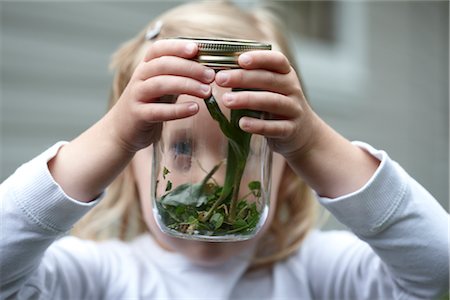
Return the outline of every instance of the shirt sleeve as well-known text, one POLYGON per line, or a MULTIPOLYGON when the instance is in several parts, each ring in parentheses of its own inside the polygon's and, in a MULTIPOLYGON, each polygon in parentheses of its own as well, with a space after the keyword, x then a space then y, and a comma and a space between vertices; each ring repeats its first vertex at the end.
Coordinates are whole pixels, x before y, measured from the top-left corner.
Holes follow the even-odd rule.
MULTIPOLYGON (((53 241, 62 236, 71 228, 73 224, 95 205, 100 199, 85 203, 70 198, 53 179, 47 167, 47 162, 54 157, 64 142, 60 142, 29 162, 18 168, 15 173, 3 182, 0 186, 0 207, 1 229, 0 251, 1 255, 0 262, 0 299, 13 298, 31 277, 35 274, 42 273, 44 268, 50 270, 49 263, 40 263, 46 250, 53 241)), ((53 274, 53 278, 58 278, 58 274, 53 274)))
POLYGON ((364 149, 380 160, 380 166, 366 185, 356 192, 333 199, 327 198, 318 198, 322 205, 326 208, 342 223, 347 226, 360 240, 349 236, 330 233, 312 248, 319 249, 315 255, 318 268, 311 266, 311 272, 316 274, 322 268, 320 286, 313 286, 320 299, 348 299, 352 298, 363 299, 386 299, 390 298, 401 299, 435 299, 449 290, 449 215, 431 195, 384 152, 376 150, 364 143, 355 142, 355 144, 364 149))

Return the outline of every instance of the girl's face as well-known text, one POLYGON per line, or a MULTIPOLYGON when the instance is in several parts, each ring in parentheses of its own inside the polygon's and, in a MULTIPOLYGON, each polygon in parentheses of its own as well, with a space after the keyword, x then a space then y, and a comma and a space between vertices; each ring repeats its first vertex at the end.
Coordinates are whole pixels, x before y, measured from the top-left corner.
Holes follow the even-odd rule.
MULTIPOLYGON (((254 246, 258 238, 262 236, 272 222, 274 210, 270 209, 268 219, 256 238, 244 241, 236 242, 211 242, 195 241, 178 238, 167 235, 160 230, 153 216, 152 204, 150 187, 151 183, 151 164, 152 148, 151 146, 138 152, 133 159, 132 165, 140 197, 142 212, 143 210, 143 217, 150 231, 158 243, 164 248, 170 251, 175 251, 184 255, 197 264, 208 266, 212 266, 220 264, 224 262, 229 258, 237 255, 244 250, 254 246)), ((198 102, 201 108, 195 118, 199 118, 204 126, 200 126, 193 134, 198 134, 192 138, 198 140, 198 136, 202 137, 202 143, 206 143, 206 148, 211 149, 222 143, 220 133, 217 125, 211 118, 204 105, 202 99, 197 98, 190 96, 182 95, 178 97, 178 102, 194 101, 198 102)), ((188 167, 193 163, 189 157, 190 149, 184 133, 186 128, 190 124, 188 119, 166 123, 164 131, 170 132, 170 140, 179 136, 182 141, 176 150, 184 153, 175 159, 168 160, 167 164, 170 164, 171 168, 181 174, 184 168, 188 167)), ((276 198, 284 165, 284 159, 279 154, 273 154, 271 207, 276 207, 276 198)), ((220 161, 220 152, 218 148, 217 151, 207 151, 213 153, 210 158, 205 161, 211 160, 211 165, 220 161)), ((224 90, 213 87, 213 92, 215 97, 219 103, 224 90)), ((212 166, 203 166, 209 170, 212 166)), ((201 177, 205 174, 199 174, 199 182, 201 177)), ((178 178, 174 178, 175 185, 180 184, 175 182, 178 178)))

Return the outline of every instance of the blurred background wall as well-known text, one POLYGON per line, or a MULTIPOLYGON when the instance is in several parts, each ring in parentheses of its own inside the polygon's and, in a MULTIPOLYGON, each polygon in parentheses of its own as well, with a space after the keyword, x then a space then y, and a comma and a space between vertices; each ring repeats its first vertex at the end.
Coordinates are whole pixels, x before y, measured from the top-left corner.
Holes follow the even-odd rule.
MULTIPOLYGON (((449 193, 449 70, 449 9, 447 1, 356 2, 266 1, 234 1, 243 6, 266 5, 286 21, 288 33, 295 48, 299 66, 310 101, 318 114, 348 139, 365 141, 380 149, 384 149, 433 194, 448 211, 449 193)), ((181 1, 119 2, 84 2, 4 2, 0 3, 1 25, 1 145, 0 180, 2 181, 20 165, 58 141, 72 139, 100 118, 105 111, 112 76, 108 69, 109 58, 118 46, 141 30, 150 19, 181 1)))

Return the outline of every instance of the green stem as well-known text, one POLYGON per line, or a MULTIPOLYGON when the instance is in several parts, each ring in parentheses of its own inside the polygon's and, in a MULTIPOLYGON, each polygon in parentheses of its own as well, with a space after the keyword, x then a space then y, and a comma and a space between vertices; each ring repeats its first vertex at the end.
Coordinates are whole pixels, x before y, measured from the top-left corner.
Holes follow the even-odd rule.
POLYGON ((204 178, 201 183, 201 186, 204 187, 208 180, 211 179, 214 174, 215 174, 222 164, 222 160, 220 163, 213 167, 213 168, 204 178))
POLYGON ((227 231, 227 234, 235 233, 243 230, 249 228, 249 225, 245 225, 245 226, 238 228, 227 231))
POLYGON ((216 209, 220 206, 225 199, 221 196, 224 194, 222 194, 211 207, 204 216, 203 216, 199 218, 201 222, 207 222, 213 214, 216 209))
POLYGON ((239 193, 240 182, 242 178, 245 167, 250 145, 250 140, 251 134, 245 132, 240 129, 238 123, 241 117, 250 113, 245 110, 231 110, 230 122, 222 112, 214 97, 212 96, 204 100, 208 110, 213 119, 218 122, 221 130, 228 139, 228 149, 226 174, 222 192, 219 198, 202 218, 202 221, 207 221, 212 215, 215 210, 232 194, 232 200, 231 198, 229 220, 232 221, 235 219, 239 193))
MULTIPOLYGON (((236 215, 236 213, 238 201, 240 187, 240 183, 242 178, 243 172, 243 168, 241 167, 235 172, 234 188, 230 205, 229 216, 229 220, 232 224, 234 222, 236 215)), ((245 168, 245 164, 243 167, 245 168)))

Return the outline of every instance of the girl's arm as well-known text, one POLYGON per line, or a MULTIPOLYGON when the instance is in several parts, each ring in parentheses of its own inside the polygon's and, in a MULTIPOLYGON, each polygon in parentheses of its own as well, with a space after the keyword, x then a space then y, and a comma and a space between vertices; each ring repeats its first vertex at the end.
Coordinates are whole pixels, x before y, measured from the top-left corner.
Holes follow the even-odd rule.
POLYGON ((98 268, 90 259, 96 256, 94 252, 83 257, 81 248, 77 252, 79 261, 69 260, 65 254, 54 250, 52 255, 44 255, 48 247, 57 239, 64 235, 76 221, 92 208, 99 201, 96 199, 87 204, 68 197, 61 188, 53 179, 47 167, 48 160, 55 156, 58 150, 64 143, 59 143, 25 164, 0 185, 0 216, 1 222, 0 231, 0 299, 18 299, 43 298, 52 299, 51 294, 57 290, 61 291, 60 298, 81 298, 82 293, 92 294, 95 290, 79 286, 80 281, 89 281, 96 286, 101 280, 94 271, 98 268), (67 269, 79 270, 69 279, 62 274, 67 269), (76 294, 64 294, 64 290, 68 291, 67 286, 75 287, 76 294), (58 287, 54 287, 54 282, 59 282, 58 287), (64 261, 63 265, 59 264, 64 261))
POLYGON ((340 135, 313 113, 311 127, 318 127, 311 132, 314 136, 306 146, 302 149, 285 155, 286 160, 294 171, 299 175, 315 190, 317 194, 324 197, 335 198, 356 191, 369 181, 379 165, 380 161, 363 149, 356 146, 340 135))
POLYGON ((303 254, 305 263, 310 274, 312 290, 317 299, 417 299, 437 299, 449 289, 449 243, 448 236, 449 216, 434 198, 383 151, 376 150, 366 144, 353 143, 381 161, 380 165, 371 179, 360 189, 352 193, 335 198, 319 198, 320 202, 342 223, 352 230, 364 243, 347 233, 330 232, 323 234, 313 234, 303 254))
MULTIPOLYGON (((435 297, 440 290, 448 287, 448 215, 439 205, 434 198, 395 164, 382 155, 371 155, 369 147, 361 147, 351 143, 328 126, 312 111, 304 96, 295 72, 284 55, 274 51, 252 51, 241 55, 238 60, 243 69, 222 71, 216 75, 216 82, 223 87, 254 89, 258 91, 234 92, 224 94, 223 99, 225 105, 231 109, 251 109, 268 113, 271 117, 267 119, 242 118, 239 124, 244 131, 266 136, 273 150, 283 155, 291 167, 322 197, 322 201, 331 212, 343 223, 347 225, 362 239, 368 242, 382 261, 383 268, 390 276, 389 284, 394 285, 401 289, 409 289, 414 296, 435 297)), ((339 265, 341 269, 332 280, 338 281, 347 274, 359 273, 358 266, 368 264, 367 259, 361 256, 359 261, 352 265, 339 265)), ((324 244, 324 251, 333 257, 333 248, 324 244)), ((385 281, 381 280, 384 273, 380 270, 377 284, 383 285, 385 281)), ((357 288, 359 281, 351 281, 352 288, 357 288)), ((335 298, 340 296, 329 291, 335 298)))
MULTIPOLYGON (((37 295, 45 296, 49 288, 64 289, 65 285, 54 285, 60 278, 59 273, 42 271, 48 265, 63 269, 59 261, 48 264, 48 259, 41 260, 47 248, 59 237, 69 230, 74 223, 95 204, 95 200, 128 163, 136 151, 146 147, 158 139, 163 121, 187 117, 198 112, 198 104, 194 102, 186 103, 162 103, 158 100, 165 95, 186 94, 202 98, 208 97, 211 92, 209 84, 214 78, 214 71, 189 59, 197 54, 197 44, 179 40, 175 41, 166 40, 153 43, 149 48, 144 59, 136 68, 127 86, 116 104, 107 115, 81 135, 69 143, 57 146, 17 170, 11 177, 1 184, 0 191, 1 202, 0 213, 2 236, 0 243, 1 298, 12 297, 21 293, 32 277, 42 273, 49 274, 42 286, 37 286, 37 295)), ((81 268, 74 268, 67 282, 88 282, 82 280, 87 273, 95 277, 95 269, 85 273, 81 268)), ((68 295, 61 298, 87 298, 68 295)), ((96 265, 90 263, 87 267, 97 269, 96 265)), ((82 263, 71 259, 74 266, 82 263)), ((81 284, 80 288, 86 293, 86 287, 81 284)))
POLYGON ((85 202, 90 201, 102 192, 107 185, 120 173, 133 157, 135 152, 150 145, 158 139, 163 121, 188 117, 198 112, 198 104, 194 102, 180 103, 157 103, 162 96, 169 95, 185 94, 207 99, 211 92, 210 84, 214 78, 214 71, 189 59, 196 55, 198 48, 195 43, 178 40, 160 40, 151 45, 144 59, 137 67, 127 86, 116 104, 105 117, 77 138, 60 150, 58 154, 49 164, 50 171, 55 179, 68 195, 85 202))

